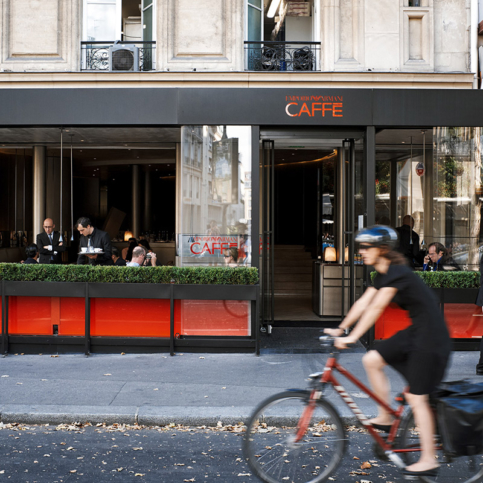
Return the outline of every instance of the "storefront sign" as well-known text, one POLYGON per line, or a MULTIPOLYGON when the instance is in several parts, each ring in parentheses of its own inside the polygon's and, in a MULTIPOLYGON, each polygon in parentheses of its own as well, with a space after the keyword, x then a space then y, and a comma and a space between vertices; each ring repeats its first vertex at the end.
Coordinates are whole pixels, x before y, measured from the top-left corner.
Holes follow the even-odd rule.
POLYGON ((415 170, 417 175, 419 176, 423 176, 425 171, 425 168, 423 163, 421 162, 419 162, 416 166, 415 170))
POLYGON ((293 117, 343 117, 343 96, 334 96, 313 95, 309 96, 285 96, 286 106, 285 111, 288 116, 293 117))
POLYGON ((219 258, 224 257, 224 251, 233 247, 239 248, 241 240, 240 235, 225 235, 213 236, 191 235, 179 235, 178 256, 185 257, 212 257, 219 258))

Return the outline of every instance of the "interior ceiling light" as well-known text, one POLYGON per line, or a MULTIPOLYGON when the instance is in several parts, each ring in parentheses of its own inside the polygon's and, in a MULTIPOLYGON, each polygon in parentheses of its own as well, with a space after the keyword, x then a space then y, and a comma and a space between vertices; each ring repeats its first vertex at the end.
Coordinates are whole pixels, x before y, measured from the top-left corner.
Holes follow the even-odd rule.
POLYGON ((268 18, 272 18, 276 15, 275 14, 278 9, 281 0, 272 0, 271 4, 268 11, 267 16, 268 18))

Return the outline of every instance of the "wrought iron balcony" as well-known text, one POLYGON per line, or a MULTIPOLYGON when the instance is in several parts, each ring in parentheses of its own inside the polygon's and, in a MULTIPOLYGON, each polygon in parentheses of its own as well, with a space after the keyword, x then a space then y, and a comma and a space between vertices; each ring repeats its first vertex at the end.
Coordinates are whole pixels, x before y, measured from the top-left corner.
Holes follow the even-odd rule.
POLYGON ((113 71, 117 72, 140 71, 150 71, 155 70, 155 57, 156 41, 150 41, 131 42, 123 41, 101 42, 99 41, 83 41, 81 44, 81 71, 113 71))
POLYGON ((250 71, 314 71, 318 70, 319 57, 321 42, 307 42, 289 41, 285 42, 271 41, 245 41, 246 63, 246 69, 250 71))

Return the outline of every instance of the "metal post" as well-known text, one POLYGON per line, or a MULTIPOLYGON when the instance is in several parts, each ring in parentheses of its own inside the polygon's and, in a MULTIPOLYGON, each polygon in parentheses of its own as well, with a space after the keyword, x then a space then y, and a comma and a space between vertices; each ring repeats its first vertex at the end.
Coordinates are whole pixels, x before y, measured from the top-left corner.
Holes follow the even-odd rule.
POLYGON ((174 285, 175 284, 171 283, 170 292, 170 356, 174 356, 175 354, 174 339, 174 285))
POLYGON ((340 150, 338 161, 338 188, 337 192, 338 220, 338 225, 337 229, 338 237, 337 242, 338 258, 338 262, 341 267, 341 318, 344 318, 345 312, 345 229, 346 219, 345 221, 346 199, 345 154, 346 146, 346 141, 344 141, 340 150))
POLYGON ((133 236, 137 238, 140 234, 139 211, 139 165, 133 165, 132 168, 132 218, 133 232, 133 236))
POLYGON ((88 356, 90 355, 90 305, 89 290, 89 286, 88 282, 86 282, 85 305, 85 355, 88 356))
POLYGON ((70 160, 70 188, 71 194, 70 192, 71 218, 71 241, 74 241, 74 228, 73 207, 73 138, 74 134, 70 134, 71 139, 70 160))
POLYGON ((46 146, 34 146, 33 151, 33 234, 41 233, 43 230, 42 226, 45 218, 45 172, 46 150, 46 146))
POLYGON ((151 211, 152 204, 151 199, 151 180, 150 171, 146 169, 144 179, 144 202, 143 225, 145 230, 152 230, 151 222, 152 218, 151 211))
POLYGON ((390 207, 390 216, 391 226, 394 227, 399 226, 399 220, 397 220, 397 165, 398 161, 392 159, 390 167, 390 198, 391 202, 390 207))
POLYGON ((63 129, 61 128, 60 132, 61 132, 60 155, 60 221, 59 219, 60 227, 60 236, 63 237, 63 129))
POLYGON ((349 296, 350 308, 354 304, 355 298, 355 269, 354 265, 355 253, 355 179, 355 142, 352 138, 349 143, 350 147, 349 162, 350 176, 349 199, 349 209, 350 207, 348 235, 349 234, 349 267, 350 272, 349 274, 350 280, 349 289, 350 291, 349 296))
POLYGON ((2 355, 6 353, 5 348, 6 344, 5 317, 6 306, 5 301, 5 287, 4 280, 2 280, 2 332, 1 349, 1 353, 2 355))
POLYGON ((275 300, 274 291, 274 262, 275 240, 275 216, 274 212, 275 210, 275 172, 274 168, 275 164, 275 156, 274 143, 272 140, 270 147, 270 161, 271 165, 270 182, 271 197, 270 216, 270 286, 271 308, 270 318, 272 327, 274 320, 275 300))
POLYGON ((14 223, 15 237, 17 237, 17 221, 18 215, 17 217, 18 206, 17 208, 18 200, 18 183, 17 179, 18 175, 18 160, 17 149, 15 152, 14 180, 14 223))
POLYGON ((262 324, 264 324, 265 318, 265 305, 266 283, 267 275, 266 271, 267 249, 267 211, 266 174, 265 170, 266 158, 266 141, 263 141, 262 146, 263 150, 262 155, 262 164, 261 168, 262 180, 262 189, 261 193, 262 199, 262 255, 261 278, 261 312, 262 324))
MULTIPOLYGON (((375 138, 376 134, 375 126, 367 126, 364 142, 364 155, 365 167, 364 176, 365 210, 366 226, 371 226, 375 224, 375 168, 376 162, 375 158, 376 152, 376 142, 375 138)), ((366 346, 372 349, 374 341, 375 330, 373 325, 366 336, 366 346)), ((366 287, 370 286, 370 272, 367 267, 364 267, 364 283, 366 287)))

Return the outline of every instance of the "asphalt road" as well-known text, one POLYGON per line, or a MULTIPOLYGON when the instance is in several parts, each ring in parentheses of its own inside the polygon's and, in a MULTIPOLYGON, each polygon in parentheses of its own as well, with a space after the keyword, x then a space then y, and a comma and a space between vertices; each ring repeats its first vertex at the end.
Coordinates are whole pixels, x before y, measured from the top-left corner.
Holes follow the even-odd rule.
MULTIPOLYGON (((242 436, 241 427, 201 428, 145 428, 117 426, 99 427, 94 426, 82 427, 72 425, 52 426, 16 426, 6 425, 0 428, 0 482, 30 483, 99 482, 145 482, 168 483, 187 482, 254 483, 259 481, 250 471, 243 458, 241 448, 242 436)), ((351 443, 342 465, 333 476, 334 481, 352 483, 365 481, 370 482, 392 483, 403 481, 397 469, 391 464, 378 461, 371 452, 372 442, 367 434, 354 431, 349 433, 351 443), (361 465, 368 461, 372 468, 361 470, 361 465)))

